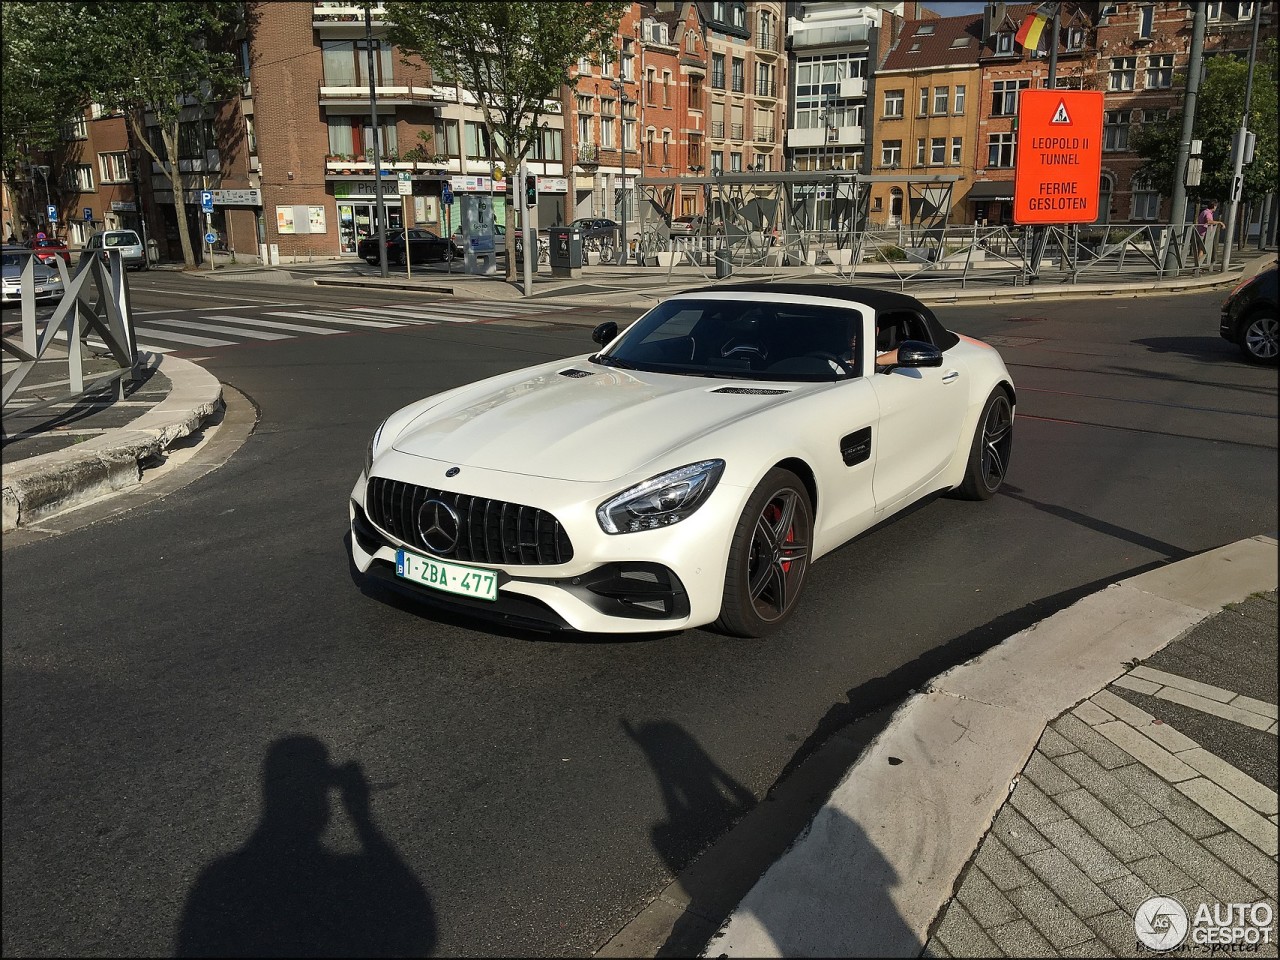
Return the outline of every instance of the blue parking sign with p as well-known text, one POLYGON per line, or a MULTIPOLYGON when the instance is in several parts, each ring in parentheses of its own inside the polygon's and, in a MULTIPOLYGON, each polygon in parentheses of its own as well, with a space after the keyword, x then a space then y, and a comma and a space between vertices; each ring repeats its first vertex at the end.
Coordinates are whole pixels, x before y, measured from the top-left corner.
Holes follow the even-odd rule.
POLYGON ((441 199, 442 203, 447 205, 453 203, 453 194, 449 184, 445 184, 442 186, 441 199))
POLYGON ((89 207, 84 207, 83 210, 83 217, 86 222, 92 222, 93 218, 93 210, 89 207))
POLYGON ((212 213, 214 205, 213 192, 209 190, 204 190, 200 192, 202 210, 207 213, 212 213))
POLYGON ((56 205, 49 204, 51 205, 47 205, 47 220, 52 223, 57 222, 58 218, 58 213, 56 205))

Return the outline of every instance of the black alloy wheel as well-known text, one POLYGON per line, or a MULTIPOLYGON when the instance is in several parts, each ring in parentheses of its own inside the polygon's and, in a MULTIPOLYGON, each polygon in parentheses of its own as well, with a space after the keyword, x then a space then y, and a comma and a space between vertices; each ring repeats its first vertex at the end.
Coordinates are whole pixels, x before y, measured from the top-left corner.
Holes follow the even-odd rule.
POLYGON ((985 404, 972 444, 964 480, 958 491, 962 498, 972 500, 988 500, 997 492, 1006 478, 1011 456, 1013 436, 1013 409, 1007 393, 998 386, 992 393, 985 404))
POLYGON ((721 613, 716 625, 721 630, 734 636, 759 637, 775 630, 792 614, 800 597, 809 565, 813 531, 813 512, 808 490, 793 473, 776 467, 768 473, 747 502, 731 543, 721 613))

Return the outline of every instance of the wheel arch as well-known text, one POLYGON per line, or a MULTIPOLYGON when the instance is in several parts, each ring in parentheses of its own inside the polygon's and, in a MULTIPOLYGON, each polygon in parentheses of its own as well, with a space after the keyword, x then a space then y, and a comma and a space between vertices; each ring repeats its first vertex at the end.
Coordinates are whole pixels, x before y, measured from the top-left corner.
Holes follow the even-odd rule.
POLYGON ((774 464, 772 468, 778 468, 786 470, 797 476, 804 485, 809 496, 812 510, 816 518, 819 498, 816 476, 807 462, 798 457, 788 457, 774 464))

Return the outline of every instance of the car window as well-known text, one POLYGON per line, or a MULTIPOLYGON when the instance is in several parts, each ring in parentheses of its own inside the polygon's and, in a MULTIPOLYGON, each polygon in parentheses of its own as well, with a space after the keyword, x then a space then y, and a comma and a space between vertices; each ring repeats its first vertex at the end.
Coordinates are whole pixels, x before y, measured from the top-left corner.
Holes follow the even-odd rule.
POLYGON ((673 374, 765 380, 808 381, 830 381, 859 375, 856 343, 861 321, 860 311, 850 307, 782 304, 753 300, 707 300, 682 298, 664 301, 635 323, 630 330, 595 359, 600 363, 673 374))
POLYGON ((136 233, 129 231, 122 231, 115 233, 110 233, 105 235, 105 243, 107 247, 140 245, 140 241, 136 233))
POLYGON ((876 317, 876 350, 884 351, 893 349, 906 340, 915 340, 930 344, 934 343, 933 338, 923 318, 916 314, 907 312, 889 312, 876 317))

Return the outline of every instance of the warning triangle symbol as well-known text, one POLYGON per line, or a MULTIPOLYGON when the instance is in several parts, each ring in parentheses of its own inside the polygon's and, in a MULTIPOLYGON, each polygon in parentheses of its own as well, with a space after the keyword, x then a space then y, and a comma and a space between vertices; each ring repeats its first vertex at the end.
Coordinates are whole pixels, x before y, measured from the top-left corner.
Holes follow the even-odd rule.
POLYGON ((1050 122, 1051 124, 1068 125, 1072 124, 1064 99, 1060 101, 1050 122))

